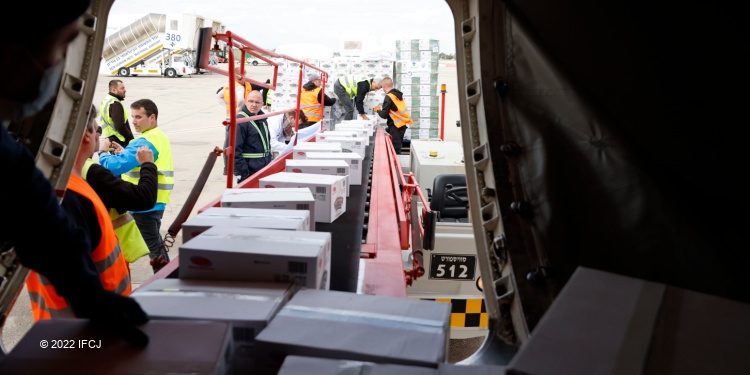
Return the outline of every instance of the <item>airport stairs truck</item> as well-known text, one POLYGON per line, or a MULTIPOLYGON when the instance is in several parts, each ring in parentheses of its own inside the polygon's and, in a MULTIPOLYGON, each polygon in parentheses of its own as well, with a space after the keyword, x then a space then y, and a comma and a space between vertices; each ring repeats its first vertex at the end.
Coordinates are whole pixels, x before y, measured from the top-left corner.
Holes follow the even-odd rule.
POLYGON ((105 40, 102 55, 102 71, 122 77, 145 75, 158 75, 171 78, 203 72, 194 68, 192 62, 194 60, 192 48, 194 44, 196 30, 207 25, 223 31, 224 25, 220 22, 197 15, 185 13, 165 14, 150 13, 108 36, 105 40))

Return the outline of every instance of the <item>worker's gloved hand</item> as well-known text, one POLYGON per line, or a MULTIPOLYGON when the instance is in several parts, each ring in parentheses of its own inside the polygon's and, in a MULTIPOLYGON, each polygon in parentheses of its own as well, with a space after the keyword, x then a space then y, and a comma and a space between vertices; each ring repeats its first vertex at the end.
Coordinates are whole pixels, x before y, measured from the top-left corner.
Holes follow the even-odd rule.
POLYGON ((378 112, 383 108, 379 105, 378 105, 374 107, 374 111, 377 112, 378 112))
POLYGON ((94 326, 103 331, 120 337, 131 345, 138 347, 146 347, 150 338, 136 326, 148 322, 148 316, 134 299, 101 289, 96 291, 70 297, 68 301, 76 317, 83 319, 89 319, 94 326))

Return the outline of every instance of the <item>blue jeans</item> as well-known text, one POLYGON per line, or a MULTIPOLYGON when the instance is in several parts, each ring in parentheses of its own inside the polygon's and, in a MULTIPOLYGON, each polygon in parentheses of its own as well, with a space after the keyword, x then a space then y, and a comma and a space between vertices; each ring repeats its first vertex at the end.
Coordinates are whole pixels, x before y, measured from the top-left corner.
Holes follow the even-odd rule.
POLYGON ((137 213, 131 212, 132 215, 150 251, 149 257, 152 259, 163 253, 166 261, 169 261, 168 253, 162 249, 163 239, 160 233, 161 220, 164 212, 163 210, 156 210, 147 212, 137 213))

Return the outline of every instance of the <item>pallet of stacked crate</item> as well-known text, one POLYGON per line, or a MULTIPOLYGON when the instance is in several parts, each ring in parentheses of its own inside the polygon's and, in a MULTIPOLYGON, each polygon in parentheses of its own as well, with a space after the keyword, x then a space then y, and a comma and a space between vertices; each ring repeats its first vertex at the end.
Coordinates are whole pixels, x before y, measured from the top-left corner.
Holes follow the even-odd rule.
POLYGON ((411 114, 414 124, 405 134, 405 139, 424 139, 435 138, 439 137, 438 104, 438 84, 437 79, 439 56, 439 44, 437 40, 423 39, 401 40, 396 42, 397 48, 396 57, 397 61, 396 68, 395 86, 403 93, 407 107, 411 114))

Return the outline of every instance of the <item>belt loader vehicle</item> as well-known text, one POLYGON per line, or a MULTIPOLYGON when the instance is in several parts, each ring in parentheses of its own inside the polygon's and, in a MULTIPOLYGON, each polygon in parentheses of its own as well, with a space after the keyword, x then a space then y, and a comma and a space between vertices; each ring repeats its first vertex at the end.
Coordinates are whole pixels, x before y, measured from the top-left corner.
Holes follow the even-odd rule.
MULTIPOLYGON (((743 188, 744 157, 740 129, 745 117, 742 97, 736 95, 748 59, 741 51, 741 11, 725 4, 721 7, 695 2, 675 4, 651 3, 643 7, 587 1, 558 2, 446 0, 454 15, 468 201, 489 325, 485 344, 465 364, 507 364, 512 372, 527 348, 536 348, 535 334, 554 343, 533 354, 539 367, 521 373, 564 373, 569 363, 597 363, 612 371, 630 369, 629 373, 677 373, 687 362, 693 372, 711 372, 711 366, 733 373, 746 373, 747 366, 734 348, 747 347, 747 336, 740 325, 724 324, 748 317, 749 294, 745 269, 749 259, 741 217, 748 207, 743 188), (633 308, 620 311, 625 323, 556 337, 547 329, 594 322, 579 314, 562 320, 550 314, 567 303, 585 300, 586 294, 564 293, 580 266, 649 281, 632 295, 615 284, 590 282, 587 286, 609 291, 610 302, 633 300, 633 308), (713 316, 715 304, 678 292, 674 288, 734 302, 729 314, 713 316), (695 343, 700 352, 691 356, 679 350, 683 342, 695 343), (682 315, 657 316, 660 310, 683 305, 682 315), (701 323, 687 328, 678 325, 687 315, 701 323), (619 326, 621 335, 596 336, 619 326), (612 356, 592 357, 603 350, 612 356), (706 334, 696 340, 690 333, 706 334)), ((370 293, 405 287, 393 279, 388 259, 380 259, 367 268, 379 274, 370 278, 370 293)), ((59 189, 66 185, 65 156, 52 158, 42 146, 38 163, 59 189)), ((3 257, 5 269, 15 271, 4 283, 3 307, 8 307, 19 287, 20 264, 9 251, 3 257)), ((62 141, 60 132, 83 124, 52 124, 36 144, 62 141)), ((374 172, 387 172, 389 167, 373 161, 374 172)), ((595 300, 586 305, 605 308, 595 300)), ((384 225, 380 230, 399 233, 384 225)), ((81 98, 91 100, 90 90, 81 98)), ((75 141, 67 150, 75 152, 75 141)))

